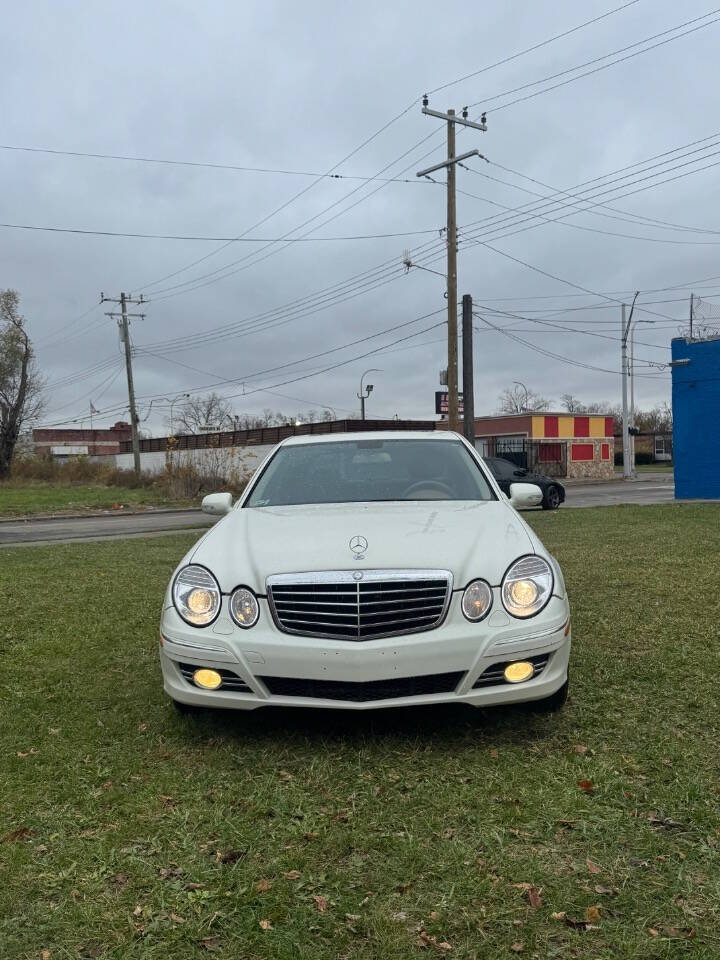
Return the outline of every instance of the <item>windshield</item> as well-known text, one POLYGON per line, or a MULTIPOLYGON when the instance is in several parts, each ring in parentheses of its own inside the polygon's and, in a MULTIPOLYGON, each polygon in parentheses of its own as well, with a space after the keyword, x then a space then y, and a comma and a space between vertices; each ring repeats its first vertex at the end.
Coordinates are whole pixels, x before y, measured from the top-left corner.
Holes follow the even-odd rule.
POLYGON ((425 500, 491 500, 495 497, 480 467, 462 443, 424 439, 358 439, 360 440, 311 443, 281 447, 269 462, 256 484, 244 506, 252 507, 329 503, 425 500))

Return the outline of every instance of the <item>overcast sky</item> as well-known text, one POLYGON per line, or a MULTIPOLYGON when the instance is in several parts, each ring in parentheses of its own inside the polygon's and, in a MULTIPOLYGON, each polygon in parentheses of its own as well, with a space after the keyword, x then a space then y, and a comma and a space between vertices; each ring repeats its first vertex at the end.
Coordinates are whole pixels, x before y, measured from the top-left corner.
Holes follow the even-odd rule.
MULTIPOLYGON (((362 371, 376 366, 369 415, 432 418, 439 371, 447 358, 444 321, 444 276, 425 270, 402 271, 403 251, 444 275, 445 186, 416 181, 414 171, 444 158, 445 125, 420 113, 421 95, 616 8, 623 0, 538 3, 406 2, 192 2, 54 3, 31 0, 6 7, 0 45, 4 81, 0 90, 2 145, 322 173, 329 170, 405 109, 409 110, 335 170, 349 176, 407 177, 411 182, 361 181, 79 157, 0 149, 2 223, 133 233, 232 238, 245 234, 263 240, 308 236, 308 242, 276 244, 216 241, 126 238, 0 229, 0 286, 19 289, 41 369, 51 383, 46 424, 88 416, 90 400, 103 412, 96 426, 126 417, 127 391, 116 325, 97 304, 100 292, 146 294, 145 321, 134 321, 135 381, 143 419, 150 399, 218 385, 238 414, 273 409, 294 413, 328 404, 341 416, 360 406, 356 396, 362 371), (370 239, 325 239, 418 231, 431 233, 370 239)), ((711 137, 717 124, 719 22, 532 99, 500 107, 577 74, 492 99, 501 93, 567 70, 708 13, 707 2, 641 1, 541 48, 433 94, 431 108, 488 110, 488 131, 458 134, 458 152, 478 148, 491 162, 474 159, 458 171, 459 293, 472 293, 476 308, 476 413, 494 412, 499 392, 515 379, 557 402, 566 391, 588 401, 619 402, 620 303, 636 290, 650 312, 639 312, 637 401, 642 408, 669 399, 669 373, 642 364, 669 360, 669 341, 687 317, 690 290, 720 304, 720 281, 693 283, 718 274, 717 166, 685 177, 698 167, 716 163, 715 138, 682 150, 686 144, 711 137), (584 187, 584 197, 613 205, 582 213, 566 199, 543 203, 524 190, 547 194, 611 174, 634 163, 640 166, 584 187), (534 201, 547 220, 503 212, 534 201), (623 198, 621 194, 679 174, 680 178, 623 198), (642 162, 672 149, 661 167, 642 162), (534 347, 607 372, 541 354, 534 347)), ((162 432, 167 403, 159 399, 143 426, 162 432)))

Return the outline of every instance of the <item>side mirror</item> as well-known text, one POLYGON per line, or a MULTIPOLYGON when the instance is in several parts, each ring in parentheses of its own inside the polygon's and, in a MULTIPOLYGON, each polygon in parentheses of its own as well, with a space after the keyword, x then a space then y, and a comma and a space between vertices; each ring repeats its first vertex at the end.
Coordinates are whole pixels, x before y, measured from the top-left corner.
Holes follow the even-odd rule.
POLYGON ((230 512, 233 504, 232 499, 232 495, 228 492, 216 493, 205 496, 202 501, 202 511, 208 514, 216 516, 222 516, 230 512))
POLYGON ((510 488, 510 503, 516 509, 527 509, 538 506, 542 503, 543 495, 542 491, 538 486, 528 483, 511 483, 510 488))

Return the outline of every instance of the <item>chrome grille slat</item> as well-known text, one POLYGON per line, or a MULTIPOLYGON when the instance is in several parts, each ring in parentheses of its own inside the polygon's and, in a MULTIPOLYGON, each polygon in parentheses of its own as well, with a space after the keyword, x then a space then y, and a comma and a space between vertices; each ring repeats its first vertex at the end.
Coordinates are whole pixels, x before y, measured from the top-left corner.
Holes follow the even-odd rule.
POLYGON ((355 641, 361 641, 434 629, 443 621, 452 593, 452 574, 444 570, 407 570, 332 571, 270 576, 267 581, 267 594, 274 621, 281 631, 297 635, 355 641))

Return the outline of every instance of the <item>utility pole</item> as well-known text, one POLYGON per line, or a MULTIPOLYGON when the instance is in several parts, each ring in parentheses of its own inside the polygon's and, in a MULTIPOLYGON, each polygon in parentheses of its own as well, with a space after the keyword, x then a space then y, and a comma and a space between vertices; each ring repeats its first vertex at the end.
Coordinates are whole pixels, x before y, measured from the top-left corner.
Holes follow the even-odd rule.
POLYGON ((138 422, 132 367, 132 349, 130 341, 128 319, 133 318, 145 319, 145 314, 136 313, 128 314, 127 309, 127 304, 141 304, 146 302, 142 295, 138 298, 134 298, 122 292, 119 298, 106 297, 101 293, 101 303, 105 302, 120 303, 121 313, 111 312, 105 313, 108 317, 117 318, 124 346, 131 424, 131 434, 135 474, 139 475, 141 470, 138 422))
POLYGON ((693 338, 693 313, 694 299, 694 295, 691 291, 690 301, 689 324, 689 337, 691 341, 693 338))
POLYGON ((622 404, 623 408, 622 425, 623 473, 623 479, 627 480, 632 478, 632 470, 630 460, 630 426, 628 404, 628 336, 632 320, 635 305, 639 292, 636 292, 632 303, 629 316, 626 323, 626 304, 621 304, 621 366, 622 388, 622 404))
POLYGON ((475 445, 474 404, 474 371, 473 348, 472 301, 471 295, 465 294, 462 298, 462 326, 463 348, 463 375, 464 435, 470 444, 475 445))
POLYGON ((458 360, 457 327, 457 234, 456 211, 456 174, 455 165, 472 156, 482 156, 477 149, 455 156, 455 123, 483 131, 487 130, 484 112, 479 123, 469 120, 467 107, 463 109, 461 118, 457 116, 452 108, 445 113, 429 109, 429 100, 426 94, 423 99, 422 113, 442 120, 447 123, 447 160, 417 172, 416 177, 426 177, 433 172, 444 168, 447 172, 447 274, 448 326, 448 419, 450 429, 460 433, 460 423, 458 409, 458 360))

